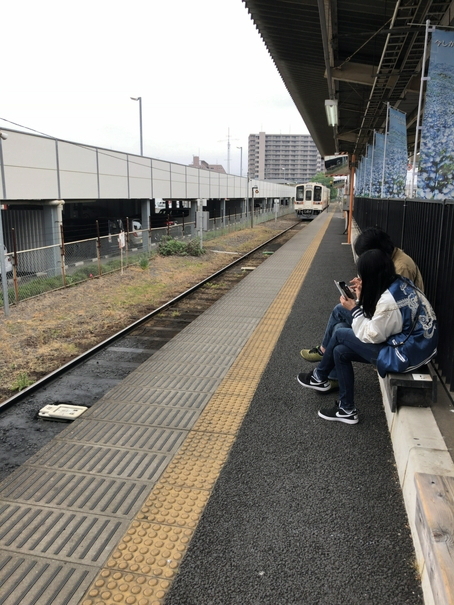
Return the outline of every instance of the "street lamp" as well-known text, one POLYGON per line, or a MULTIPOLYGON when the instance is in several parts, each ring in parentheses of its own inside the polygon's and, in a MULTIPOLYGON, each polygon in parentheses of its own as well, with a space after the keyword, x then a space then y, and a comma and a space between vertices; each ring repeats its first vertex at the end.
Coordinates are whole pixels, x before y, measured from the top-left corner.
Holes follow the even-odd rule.
POLYGON ((140 155, 143 156, 143 140, 142 119, 142 98, 140 97, 129 97, 132 99, 130 100, 139 101, 139 105, 140 125, 140 155))
POLYGON ((282 168, 280 169, 284 171, 284 184, 286 182, 285 179, 285 168, 284 167, 280 167, 282 168))
POLYGON ((253 228, 254 208, 254 193, 258 193, 259 191, 258 187, 256 186, 252 186, 251 206, 251 213, 250 211, 251 217, 251 228, 253 228))
POLYGON ((242 149, 244 148, 240 147, 236 147, 239 149, 240 149, 240 177, 242 177, 242 149))

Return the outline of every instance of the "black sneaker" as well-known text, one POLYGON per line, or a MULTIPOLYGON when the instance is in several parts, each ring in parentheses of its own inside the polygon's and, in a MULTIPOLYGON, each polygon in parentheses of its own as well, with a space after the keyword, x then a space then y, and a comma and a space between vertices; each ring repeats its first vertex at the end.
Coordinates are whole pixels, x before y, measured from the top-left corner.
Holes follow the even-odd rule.
POLYGON ((327 409, 322 409, 318 411, 318 416, 326 420, 342 422, 348 424, 357 424, 359 421, 358 414, 356 409, 350 410, 345 410, 341 407, 339 401, 335 401, 334 407, 327 409))
POLYGON ((303 373, 298 374, 297 379, 300 384, 305 387, 311 388, 320 391, 325 392, 331 390, 331 385, 329 380, 320 380, 315 377, 313 371, 307 374, 303 373))

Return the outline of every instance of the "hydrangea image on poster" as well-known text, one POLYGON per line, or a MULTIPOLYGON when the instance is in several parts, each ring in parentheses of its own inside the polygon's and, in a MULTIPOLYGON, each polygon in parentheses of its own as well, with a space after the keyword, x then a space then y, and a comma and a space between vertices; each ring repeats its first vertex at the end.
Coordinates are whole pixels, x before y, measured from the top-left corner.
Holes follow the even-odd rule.
POLYGON ((385 178, 383 192, 384 198, 404 198, 407 173, 407 143, 406 114, 393 108, 389 108, 389 127, 387 137, 385 167, 385 178))
POLYGON ((424 199, 435 199, 454 198, 454 94, 454 33, 440 30, 436 30, 432 33, 431 50, 425 107, 422 125, 418 179, 417 196, 424 199))
POLYGON ((380 133, 375 133, 372 172, 372 178, 371 197, 380 199, 382 190, 383 165, 384 157, 384 149, 385 135, 380 133))

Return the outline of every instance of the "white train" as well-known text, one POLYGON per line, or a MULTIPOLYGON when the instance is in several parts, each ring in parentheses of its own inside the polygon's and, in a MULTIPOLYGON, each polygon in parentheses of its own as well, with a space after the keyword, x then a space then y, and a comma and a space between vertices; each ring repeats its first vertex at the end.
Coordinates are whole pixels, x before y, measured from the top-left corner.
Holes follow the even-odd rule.
POLYGON ((306 219, 312 219, 328 207, 330 199, 330 189, 327 187, 319 183, 313 183, 300 184, 296 185, 295 205, 294 205, 297 216, 303 220, 306 219))

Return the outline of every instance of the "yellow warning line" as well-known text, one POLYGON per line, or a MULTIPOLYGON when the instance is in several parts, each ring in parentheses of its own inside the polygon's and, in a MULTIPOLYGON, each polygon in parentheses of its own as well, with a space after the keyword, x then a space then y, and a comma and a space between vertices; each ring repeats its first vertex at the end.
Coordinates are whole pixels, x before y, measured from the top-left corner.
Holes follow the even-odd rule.
POLYGON ((161 605, 177 572, 216 481, 233 445, 237 433, 247 412, 258 385, 317 250, 331 220, 332 214, 312 242, 211 399, 182 446, 150 493, 145 503, 131 523, 126 533, 82 600, 82 605, 161 605))

